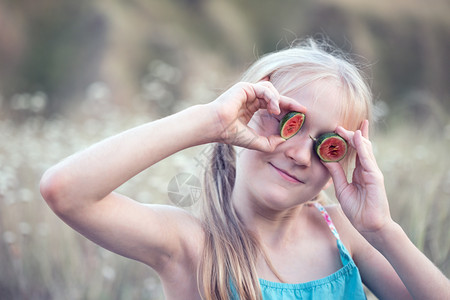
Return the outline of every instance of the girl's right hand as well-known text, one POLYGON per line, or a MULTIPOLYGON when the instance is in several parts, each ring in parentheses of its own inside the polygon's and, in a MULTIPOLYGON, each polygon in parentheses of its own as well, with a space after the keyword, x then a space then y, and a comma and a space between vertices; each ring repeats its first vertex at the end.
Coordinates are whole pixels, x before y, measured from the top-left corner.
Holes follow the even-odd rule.
POLYGON ((256 150, 271 152, 281 143, 285 141, 280 135, 262 136, 252 128, 247 125, 257 111, 261 109, 265 109, 272 114, 279 115, 282 111, 296 111, 306 113, 306 108, 293 99, 285 96, 281 96, 269 80, 264 80, 255 84, 251 83, 241 82, 234 85, 210 104, 217 119, 218 128, 216 135, 216 140, 223 143, 230 144, 256 150))

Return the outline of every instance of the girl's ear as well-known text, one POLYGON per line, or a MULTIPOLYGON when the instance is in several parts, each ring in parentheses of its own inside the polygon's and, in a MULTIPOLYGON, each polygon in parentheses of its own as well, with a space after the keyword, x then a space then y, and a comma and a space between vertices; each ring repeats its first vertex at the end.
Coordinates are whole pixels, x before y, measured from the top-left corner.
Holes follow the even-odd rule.
POLYGON ((331 177, 330 178, 327 183, 326 183, 322 189, 323 190, 325 190, 329 188, 333 183, 333 181, 331 177))

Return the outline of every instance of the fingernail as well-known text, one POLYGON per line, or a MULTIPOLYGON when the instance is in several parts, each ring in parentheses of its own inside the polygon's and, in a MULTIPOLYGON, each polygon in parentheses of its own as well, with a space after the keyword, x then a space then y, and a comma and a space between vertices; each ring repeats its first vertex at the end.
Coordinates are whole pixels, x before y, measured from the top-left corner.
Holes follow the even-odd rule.
POLYGON ((271 106, 273 106, 273 110, 276 115, 279 115, 281 111, 279 107, 274 104, 271 106))

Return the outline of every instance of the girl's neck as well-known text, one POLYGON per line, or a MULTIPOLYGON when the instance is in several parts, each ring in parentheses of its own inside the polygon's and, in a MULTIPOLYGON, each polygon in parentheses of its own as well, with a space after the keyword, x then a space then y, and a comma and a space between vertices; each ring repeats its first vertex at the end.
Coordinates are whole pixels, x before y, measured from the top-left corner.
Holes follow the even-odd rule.
POLYGON ((273 210, 265 206, 259 201, 253 201, 250 197, 246 197, 240 192, 238 197, 234 192, 231 198, 231 200, 239 217, 248 229, 254 233, 260 240, 262 242, 267 245, 282 245, 290 240, 299 238, 303 230, 298 230, 305 227, 301 224, 307 220, 302 217, 306 212, 308 205, 302 204, 285 210, 279 211, 273 210))

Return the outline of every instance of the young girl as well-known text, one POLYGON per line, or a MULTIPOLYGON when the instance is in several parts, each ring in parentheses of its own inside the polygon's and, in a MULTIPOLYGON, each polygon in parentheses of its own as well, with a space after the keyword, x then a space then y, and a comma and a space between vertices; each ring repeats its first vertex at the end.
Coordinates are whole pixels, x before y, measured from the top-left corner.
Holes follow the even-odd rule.
POLYGON ((403 231, 391 218, 381 172, 377 166, 368 137, 371 102, 371 93, 356 67, 339 55, 329 53, 312 40, 298 46, 262 57, 244 74, 243 79, 211 103, 194 106, 168 117, 142 125, 107 139, 61 162, 47 171, 41 180, 41 193, 52 209, 73 228, 100 245, 119 254, 142 262, 153 268, 160 276, 167 299, 365 299, 362 282, 380 299, 450 299, 450 285, 448 280, 411 242, 403 231), (143 205, 115 192, 116 188, 140 172, 177 151, 205 143, 216 143, 205 180, 205 196, 201 203, 198 217, 179 208, 162 205, 143 205), (326 132, 336 132, 347 141, 351 150, 342 162, 323 163, 313 151, 313 139, 326 132), (279 121, 289 110, 305 113, 305 123, 298 133, 286 141, 279 136, 279 121), (332 181, 340 206, 321 206, 322 190, 332 181), (347 181, 346 169, 353 173, 351 183, 347 181))

